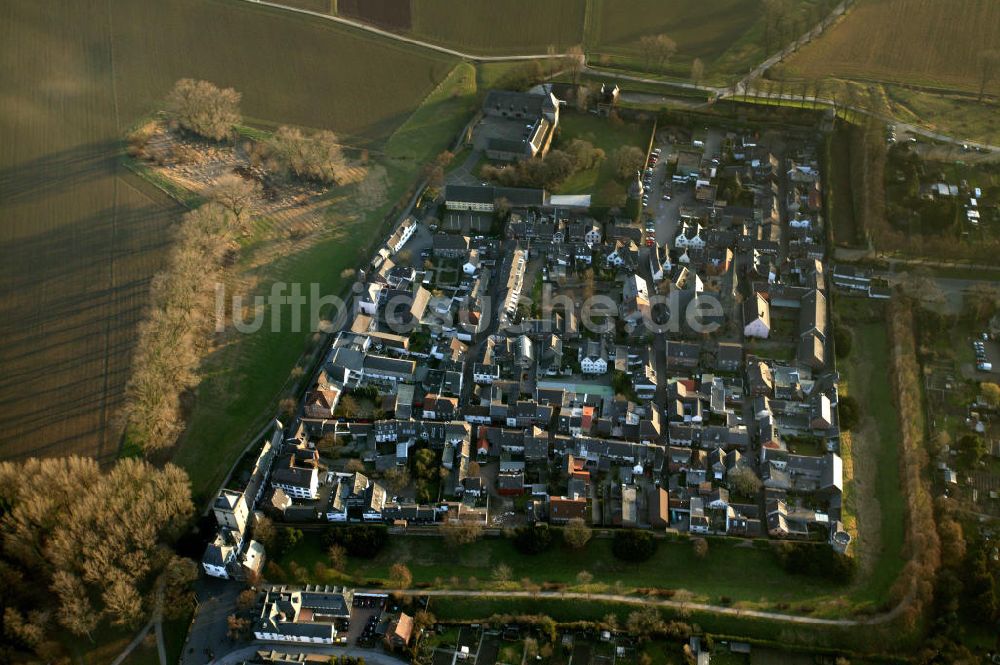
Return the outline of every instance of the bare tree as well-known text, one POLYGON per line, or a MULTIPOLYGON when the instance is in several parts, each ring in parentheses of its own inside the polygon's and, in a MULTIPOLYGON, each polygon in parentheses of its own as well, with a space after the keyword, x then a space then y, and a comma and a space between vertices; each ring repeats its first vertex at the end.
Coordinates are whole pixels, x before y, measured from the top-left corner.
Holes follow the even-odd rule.
POLYGON ((198 566, 194 561, 188 558, 174 555, 168 561, 161 576, 163 587, 163 611, 166 616, 173 619, 182 618, 193 606, 194 597, 192 591, 192 585, 198 577, 198 566))
POLYGON ((238 640, 243 638, 246 634, 250 626, 250 623, 248 619, 242 618, 234 614, 227 617, 227 637, 232 640, 238 640))
POLYGON ((581 45, 576 45, 569 48, 566 53, 568 66, 572 74, 574 84, 579 86, 580 75, 585 63, 585 57, 583 49, 581 45))
POLYGON ((690 77, 693 82, 700 85, 704 77, 704 64, 700 58, 695 58, 692 63, 690 77))
POLYGON ((409 472, 403 467, 391 469, 385 472, 384 479, 390 488, 395 492, 399 492, 410 484, 411 480, 409 472))
POLYGON ((339 184, 344 180, 346 163, 338 138, 334 133, 327 130, 320 131, 308 136, 297 128, 281 126, 267 144, 269 151, 283 167, 299 178, 327 183, 339 184))
POLYGON ((665 623, 658 610, 652 607, 647 607, 643 609, 634 611, 629 614, 627 618, 626 625, 628 632, 642 640, 646 640, 665 631, 665 623))
POLYGON ((234 173, 230 173, 222 176, 213 184, 208 193, 209 198, 217 202, 233 214, 241 231, 246 232, 250 206, 259 198, 261 190, 260 184, 256 180, 244 178, 234 173))
POLYGON ((506 582, 510 580, 512 575, 512 568, 507 564, 502 562, 493 569, 491 574, 494 580, 501 582, 506 582))
POLYGON ((592 531, 586 524, 582 518, 572 518, 567 524, 563 531, 564 539, 567 545, 574 549, 581 549, 586 546, 592 536, 592 531))
POLYGON ((228 137, 231 133, 234 126, 240 123, 241 117, 239 106, 241 95, 232 88, 221 89, 209 82, 190 79, 182 79, 177 82, 167 98, 167 111, 171 118, 181 127, 204 137, 218 141, 228 137))
POLYGON ((728 481, 730 488, 740 495, 746 497, 754 497, 762 486, 762 482, 755 472, 748 467, 743 466, 739 466, 728 473, 728 481))
POLYGON ((677 45, 675 41, 665 34, 659 34, 657 35, 646 35, 640 38, 640 46, 647 58, 647 63, 651 62, 658 68, 664 67, 677 50, 677 45))
POLYGON ((328 555, 331 568, 337 571, 343 571, 346 569, 347 561, 347 553, 345 548, 338 544, 332 544, 328 549, 328 555))
POLYGON ((261 517, 256 520, 253 530, 253 538, 264 545, 266 549, 271 549, 277 544, 277 531, 271 519, 267 517, 261 517))
POLYGON ((92 640, 92 633, 100 621, 101 613, 96 610, 91 602, 86 588, 81 579, 68 571, 61 570, 54 572, 51 588, 59 599, 60 604, 58 612, 59 621, 72 633, 76 635, 85 635, 92 640))
POLYGON ((238 594, 236 605, 237 609, 241 611, 247 611, 255 606, 257 595, 255 591, 251 589, 245 589, 238 594))
POLYGON ((440 529, 449 547, 454 547, 469 544, 477 540, 481 537, 483 530, 482 526, 476 522, 466 521, 446 522, 440 529))
POLYGON ((389 582, 393 589, 407 589, 412 585, 413 581, 412 573, 405 564, 399 562, 394 564, 390 569, 389 576, 389 582))

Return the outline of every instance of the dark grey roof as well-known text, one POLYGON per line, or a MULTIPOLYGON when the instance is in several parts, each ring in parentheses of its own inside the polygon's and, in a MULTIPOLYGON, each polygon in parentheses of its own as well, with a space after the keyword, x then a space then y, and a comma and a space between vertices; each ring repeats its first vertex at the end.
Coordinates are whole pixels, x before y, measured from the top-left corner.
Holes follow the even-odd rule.
POLYGON ((489 90, 483 104, 483 110, 503 111, 535 115, 540 115, 545 111, 554 108, 550 95, 544 95, 513 91, 501 90, 489 90))
POLYGON ((470 203, 491 204, 499 198, 506 199, 513 207, 541 207, 546 205, 549 198, 547 192, 541 189, 525 188, 497 187, 486 185, 445 185, 445 201, 456 201, 470 203))

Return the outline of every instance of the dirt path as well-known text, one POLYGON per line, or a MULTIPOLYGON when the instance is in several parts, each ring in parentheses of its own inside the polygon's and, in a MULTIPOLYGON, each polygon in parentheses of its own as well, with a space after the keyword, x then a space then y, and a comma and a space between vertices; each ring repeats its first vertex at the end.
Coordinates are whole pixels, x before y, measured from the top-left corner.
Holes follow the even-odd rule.
MULTIPOLYGON (((418 594, 433 597, 444 597, 493 598, 502 599, 519 598, 534 599, 543 598, 565 600, 609 602, 631 605, 659 607, 681 611, 702 611, 735 617, 774 620, 798 625, 851 627, 856 626, 875 625, 891 621, 901 610, 905 602, 885 613, 869 616, 863 619, 830 619, 807 616, 793 615, 767 611, 746 609, 677 600, 668 600, 616 594, 549 591, 478 591, 442 589, 438 590, 421 590, 418 594)), ((392 593, 392 589, 356 589, 355 592, 392 593)), ((396 590, 404 594, 405 590, 396 590)))
POLYGON ((422 40, 387 31, 362 22, 342 17, 284 5, 279 3, 262 0, 243 0, 250 3, 293 12, 327 20, 397 41, 428 49, 474 62, 497 62, 527 60, 546 59, 551 58, 551 54, 539 54, 496 56, 486 56, 467 53, 422 40))
POLYGON ((155 606, 153 615, 147 623, 119 655, 112 661, 110 665, 119 665, 126 660, 131 653, 139 646, 146 637, 151 629, 155 629, 160 665, 167 665, 167 658, 162 633, 162 619, 163 585, 162 580, 157 583, 155 606))

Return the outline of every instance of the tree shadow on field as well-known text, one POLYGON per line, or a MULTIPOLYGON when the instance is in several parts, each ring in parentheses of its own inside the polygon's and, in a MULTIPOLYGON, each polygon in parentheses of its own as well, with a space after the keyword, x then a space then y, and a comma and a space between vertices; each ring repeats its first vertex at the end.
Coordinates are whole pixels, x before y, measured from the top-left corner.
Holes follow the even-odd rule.
POLYGON ((118 441, 106 431, 119 408, 136 339, 136 330, 148 304, 150 278, 160 269, 170 238, 170 223, 178 218, 178 209, 129 201, 76 219, 72 223, 0 244, 0 415, 0 429, 6 433, 0 443, 0 458, 17 458, 33 454, 65 454, 72 452, 103 457, 115 455, 118 441))
POLYGON ((64 189, 113 173, 121 143, 113 139, 76 146, 65 150, 48 153, 40 157, 0 169, 0 202, 7 204, 24 203, 50 196, 64 189))

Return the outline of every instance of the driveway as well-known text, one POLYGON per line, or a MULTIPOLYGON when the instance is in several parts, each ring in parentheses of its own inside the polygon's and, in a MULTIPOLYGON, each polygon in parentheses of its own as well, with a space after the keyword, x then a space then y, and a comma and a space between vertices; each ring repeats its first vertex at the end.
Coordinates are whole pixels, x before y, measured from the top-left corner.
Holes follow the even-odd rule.
POLYGON ((477 150, 472 150, 465 158, 462 163, 447 173, 446 178, 447 184, 460 185, 468 185, 472 186, 481 184, 481 180, 473 170, 482 157, 482 153, 477 150))

